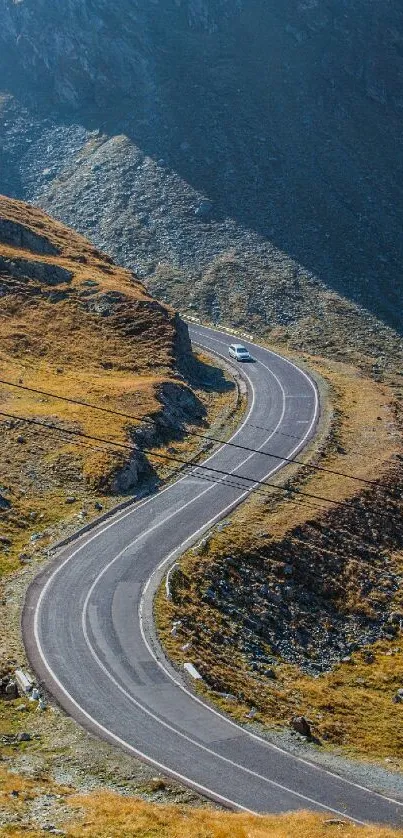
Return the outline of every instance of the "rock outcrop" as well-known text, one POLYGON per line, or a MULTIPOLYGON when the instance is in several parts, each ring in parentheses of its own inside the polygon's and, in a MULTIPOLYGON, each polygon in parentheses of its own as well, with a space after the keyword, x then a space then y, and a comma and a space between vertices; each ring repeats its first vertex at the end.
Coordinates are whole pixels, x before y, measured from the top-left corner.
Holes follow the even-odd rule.
MULTIPOLYGON (((183 434, 187 422, 202 419, 204 410, 183 376, 195 372, 187 327, 170 308, 152 299, 138 279, 127 270, 119 268, 83 238, 53 221, 43 213, 18 202, 0 198, 0 295, 2 302, 0 367, 14 383, 67 396, 76 407, 66 413, 66 402, 27 395, 21 406, 22 392, 2 386, 1 403, 12 416, 1 421, 5 454, 11 470, 19 463, 19 484, 33 479, 39 496, 52 482, 44 458, 32 451, 32 426, 24 425, 24 419, 38 419, 60 431, 61 436, 53 435, 53 451, 63 450, 70 435, 74 456, 75 433, 113 441, 108 457, 102 456, 90 468, 84 455, 78 472, 91 485, 120 494, 133 490, 144 478, 152 476, 153 470, 139 446, 142 430, 152 427, 152 445, 183 434), (97 428, 100 416, 82 404, 91 400, 128 414, 113 432, 112 415, 104 414, 106 424, 97 428), (130 422, 130 413, 146 422, 130 422), (17 451, 24 442, 24 453, 17 451)), ((0 509, 11 518, 15 514, 11 500, 0 494, 0 509)), ((53 465, 53 477, 63 479, 53 465)), ((69 459, 60 455, 65 470, 69 459)), ((66 487, 70 483, 63 471, 66 487)))

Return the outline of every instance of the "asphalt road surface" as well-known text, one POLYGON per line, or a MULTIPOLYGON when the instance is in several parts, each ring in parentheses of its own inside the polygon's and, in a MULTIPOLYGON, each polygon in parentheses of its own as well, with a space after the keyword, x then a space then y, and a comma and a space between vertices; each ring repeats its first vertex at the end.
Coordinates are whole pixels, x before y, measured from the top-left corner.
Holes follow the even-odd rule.
MULTIPOLYGON (((316 387, 308 375, 283 357, 245 341, 256 362, 241 365, 248 379, 249 411, 231 441, 258 453, 231 446, 222 446, 204 463, 171 485, 105 521, 60 551, 56 561, 39 575, 29 589, 23 614, 23 631, 29 658, 38 676, 61 706, 88 730, 153 763, 159 769, 216 800, 237 809, 258 812, 281 812, 303 808, 334 813, 362 822, 400 823, 402 803, 386 798, 290 754, 247 732, 195 697, 171 667, 154 649, 152 618, 152 592, 163 572, 179 552, 200 538, 202 533, 232 510, 253 491, 254 481, 270 480, 285 464, 280 458, 296 456, 314 433, 320 412, 316 387), (263 454, 274 453, 277 459, 263 454)), ((222 332, 194 325, 189 328, 193 341, 228 358, 228 345, 234 339, 222 332)))

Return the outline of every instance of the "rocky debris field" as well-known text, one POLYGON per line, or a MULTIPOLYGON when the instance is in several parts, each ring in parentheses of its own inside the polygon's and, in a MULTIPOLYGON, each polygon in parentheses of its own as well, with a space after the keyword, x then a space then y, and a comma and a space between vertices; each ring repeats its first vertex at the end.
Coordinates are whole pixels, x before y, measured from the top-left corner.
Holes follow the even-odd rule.
MULTIPOLYGON (((191 582, 185 573, 176 573, 173 598, 183 634, 195 647, 194 653, 201 656, 200 670, 208 683, 219 691, 231 691, 220 665, 230 655, 232 647, 244 655, 246 665, 269 679, 276 679, 276 666, 279 661, 297 664, 302 672, 313 675, 329 670, 338 662, 347 660, 351 653, 382 638, 392 640, 398 637, 403 625, 403 567, 393 555, 403 547, 403 528, 401 512, 403 486, 400 462, 375 490, 369 490, 344 507, 330 511, 319 521, 314 519, 288 533, 281 542, 264 538, 261 549, 227 556, 221 554, 208 563, 193 564, 191 582), (205 644, 214 648, 218 664, 212 672, 203 667, 202 649, 205 644), (189 600, 203 602, 200 615, 197 608, 188 613, 189 600), (211 629, 209 614, 216 614, 220 628, 211 629)), ((371 664, 371 652, 366 655, 371 664)))
MULTIPOLYGON (((184 312, 253 331, 287 341, 292 348, 311 351, 352 361, 359 356, 366 356, 368 370, 372 364, 381 375, 398 358, 403 359, 402 342, 394 332, 365 309, 371 307, 375 292, 373 288, 353 303, 327 286, 325 281, 282 251, 258 232, 240 224, 233 218, 215 214, 204 193, 194 188, 161 161, 150 158, 127 136, 107 137, 98 131, 90 132, 77 125, 54 125, 49 119, 35 139, 35 122, 24 110, 17 139, 22 149, 18 162, 25 185, 23 194, 90 237, 97 245, 107 250, 121 263, 135 270, 155 295, 184 312), (48 166, 42 168, 44 155, 48 166)), ((16 137, 13 129, 4 143, 10 154, 15 152, 16 137)))

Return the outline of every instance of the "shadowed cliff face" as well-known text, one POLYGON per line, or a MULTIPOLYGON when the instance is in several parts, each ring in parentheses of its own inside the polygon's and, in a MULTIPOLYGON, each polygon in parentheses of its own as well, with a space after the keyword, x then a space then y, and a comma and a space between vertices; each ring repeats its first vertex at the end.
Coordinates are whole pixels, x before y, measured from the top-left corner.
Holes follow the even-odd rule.
MULTIPOLYGON (((170 0, 120 0, 115 4, 102 0, 64 0, 63 4, 53 3, 48 0, 2 0, 0 6, 3 24, 2 37, 5 53, 15 61, 8 76, 11 85, 25 98, 30 88, 34 88, 36 99, 42 100, 45 106, 51 103, 76 107, 111 104, 119 95, 140 103, 142 94, 149 94, 157 78, 158 50, 163 50, 169 60, 169 51, 182 50, 181 40, 187 32, 214 34, 238 11, 240 3, 227 0, 170 0), (30 71, 30 80, 24 73, 30 71)), ((173 68, 165 66, 163 72, 173 68)))
POLYGON ((403 13, 397 0, 374 5, 370 0, 315 0, 275 2, 271 0, 166 0, 119 0, 112 6, 102 0, 66 0, 62 6, 45 0, 0 0, 3 86, 14 98, 3 102, 3 173, 0 189, 36 201, 86 234, 124 263, 139 269, 152 288, 185 308, 192 305, 217 319, 265 327, 303 323, 311 297, 318 317, 325 316, 322 302, 329 289, 372 312, 394 328, 401 329, 403 186, 401 124, 403 109, 403 13), (215 288, 227 281, 236 297, 224 306, 215 288), (170 281, 161 279, 160 263, 170 266, 170 281), (240 314, 239 298, 246 301, 240 314))

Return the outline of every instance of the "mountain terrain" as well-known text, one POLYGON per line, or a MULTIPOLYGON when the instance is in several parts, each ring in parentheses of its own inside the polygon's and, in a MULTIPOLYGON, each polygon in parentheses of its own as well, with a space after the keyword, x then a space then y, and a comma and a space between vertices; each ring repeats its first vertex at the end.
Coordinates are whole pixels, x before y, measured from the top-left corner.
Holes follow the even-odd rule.
MULTIPOLYGON (((75 532, 119 504, 125 504, 177 474, 183 458, 199 456, 204 442, 187 434, 193 429, 232 427, 239 405, 239 394, 232 379, 191 348, 187 327, 171 307, 154 300, 134 273, 118 266, 86 239, 33 206, 0 195, 0 736, 2 759, 0 774, 0 831, 33 836, 58 830, 54 824, 78 819, 77 833, 83 835, 79 812, 70 803, 72 793, 99 789, 136 794, 144 800, 204 804, 193 792, 155 776, 155 770, 90 737, 52 704, 24 700, 17 692, 13 675, 18 667, 29 668, 21 636, 21 612, 27 587, 52 554, 55 541, 71 537, 75 532)), ((96 816, 97 824, 91 834, 100 834, 102 816, 96 816)))
MULTIPOLYGON (((83 731, 50 701, 42 707, 12 692, 14 669, 28 666, 21 640, 20 615, 27 587, 51 552, 48 545, 58 537, 70 534, 129 494, 172 474, 172 461, 164 463, 164 454, 199 453, 186 436, 188 428, 231 424, 234 408, 233 386, 207 360, 191 354, 186 327, 171 308, 154 300, 134 274, 118 266, 83 237, 50 218, 43 211, 16 200, 0 196, 0 410, 1 434, 0 469, 1 631, 0 658, 1 824, 10 834, 36 837, 45 833, 96 836, 153 835, 180 838, 191 833, 196 836, 237 834, 242 838, 269 834, 285 838, 297 832, 310 838, 325 838, 328 832, 327 816, 304 813, 263 818, 229 815, 211 810, 196 794, 83 731), (118 452, 101 440, 136 446, 118 452), (106 408, 107 414, 87 405, 106 408)), ((385 419, 390 431, 381 430, 385 459, 394 451, 392 415, 388 407, 385 419)), ((385 385, 371 383, 372 416, 382 408, 387 392, 385 385)), ((388 828, 362 827, 356 835, 392 837, 402 833, 388 828)), ((339 834, 349 836, 349 825, 340 823, 339 834)), ((376 443, 367 427, 366 437, 373 449, 376 443)))
MULTIPOLYGON (((60 827, 65 834, 193 836, 325 836, 334 830, 349 837, 352 826, 309 814, 255 820, 212 813, 195 794, 83 732, 53 705, 44 713, 4 694, 16 665, 26 665, 20 634, 20 613, 25 591, 56 537, 72 533, 98 513, 176 471, 161 456, 192 450, 185 429, 227 417, 234 406, 231 386, 206 360, 192 358, 186 328, 173 309, 246 330, 308 364, 325 383, 328 431, 308 453, 309 462, 380 483, 376 492, 324 472, 286 472, 291 484, 357 505, 356 513, 255 498, 228 523, 182 560, 176 579, 177 599, 157 603, 161 636, 174 661, 182 664, 184 643, 191 642, 193 658, 204 675, 206 695, 243 724, 256 724, 281 745, 313 759, 320 750, 330 770, 345 771, 345 754, 362 757, 349 775, 397 794, 401 764, 401 701, 402 643, 401 415, 397 400, 402 394, 402 142, 403 12, 396 0, 283 0, 117 0, 113 6, 103 0, 0 0, 0 190, 10 197, 0 199, 0 368, 2 380, 75 399, 75 404, 0 383, 0 411, 20 417, 0 416, 3 445, 0 454, 1 571, 8 574, 1 587, 0 716, 4 821, 14 834, 35 835, 60 827), (72 436, 71 431, 136 446, 135 452, 72 436), (135 422, 86 408, 81 400, 140 417, 135 422), (290 728, 295 714, 309 720, 312 741, 290 728), (57 426, 57 431, 27 424, 27 418, 57 426), (175 618, 184 622, 176 640, 170 634, 175 618), (149 803, 181 803, 180 808, 148 807, 149 803)), ((353 834, 393 836, 394 830, 362 826, 353 834)))
POLYGON ((193 357, 187 327, 171 308, 154 300, 131 271, 116 266, 112 260, 78 234, 22 202, 0 197, 0 412, 2 444, 0 454, 1 571, 7 571, 20 563, 31 562, 34 553, 58 534, 53 527, 70 516, 76 528, 116 499, 137 491, 175 469, 175 461, 165 464, 162 449, 170 442, 178 445, 170 453, 187 449, 186 429, 195 423, 202 426, 215 398, 219 412, 225 409, 225 400, 233 400, 231 384, 207 363, 193 357), (149 458, 153 448, 158 458, 149 458))
POLYGON ((369 0, 304 0, 279 4, 268 0, 168 0, 153 2, 120 0, 112 7, 103 0, 69 0, 61 6, 42 0, 1 1, 1 161, 0 188, 7 194, 36 202, 84 234, 126 266, 136 270, 155 294, 185 311, 287 341, 293 348, 323 351, 353 361, 357 351, 383 371, 402 348, 396 334, 402 328, 402 146, 403 12, 396 0, 377 5, 369 0))

